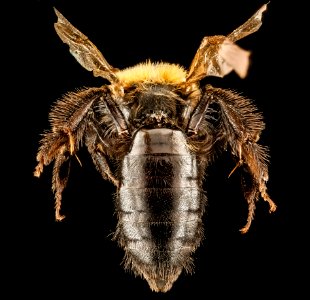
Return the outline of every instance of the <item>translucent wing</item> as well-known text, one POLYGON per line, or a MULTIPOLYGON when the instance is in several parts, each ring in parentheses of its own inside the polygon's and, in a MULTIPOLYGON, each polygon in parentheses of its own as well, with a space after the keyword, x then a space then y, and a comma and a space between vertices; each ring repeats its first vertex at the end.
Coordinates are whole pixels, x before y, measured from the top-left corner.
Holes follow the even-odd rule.
POLYGON ((267 5, 269 2, 268 3, 263 5, 254 15, 243 24, 232 32, 232 33, 228 35, 229 39, 234 42, 242 38, 255 32, 261 27, 262 23, 262 16, 263 12, 267 10, 267 5))
POLYGON ((104 78, 114 83, 119 82, 115 75, 116 69, 109 65, 101 53, 93 43, 83 34, 72 25, 58 10, 54 8, 56 14, 58 18, 57 22, 55 24, 55 29, 57 33, 63 42, 69 45, 70 52, 83 67, 89 71, 93 71, 94 76, 99 76, 104 78))
POLYGON ((243 24, 226 37, 221 35, 208 37, 203 38, 202 42, 193 60, 188 73, 187 79, 187 83, 196 82, 207 76, 213 76, 222 77, 234 70, 243 79, 247 74, 249 63, 250 52, 243 49, 236 45, 234 42, 244 37, 257 31, 262 24, 262 14, 267 8, 267 4, 265 4, 249 19, 243 24))

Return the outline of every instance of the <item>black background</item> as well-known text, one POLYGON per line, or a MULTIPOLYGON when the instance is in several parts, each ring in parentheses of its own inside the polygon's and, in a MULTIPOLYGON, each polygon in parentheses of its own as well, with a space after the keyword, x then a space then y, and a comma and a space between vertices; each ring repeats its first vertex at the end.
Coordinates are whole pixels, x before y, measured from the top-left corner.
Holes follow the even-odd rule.
MULTIPOLYGON (((13 135, 8 176, 9 195, 4 234, 8 255, 4 257, 6 285, 12 297, 16 294, 44 299, 49 296, 70 299, 80 296, 86 299, 101 299, 109 297, 126 297, 138 299, 175 299, 179 296, 210 299, 219 299, 225 297, 270 296, 297 295, 300 286, 295 284, 296 247, 291 217, 293 206, 298 206, 299 200, 294 185, 297 181, 293 160, 294 137, 289 131, 296 114, 284 99, 291 98, 289 81, 287 76, 289 65, 279 58, 279 51, 285 37, 287 21, 284 11, 289 12, 281 1, 271 1, 263 17, 263 24, 259 31, 238 42, 244 49, 252 50, 252 61, 248 77, 242 81, 234 72, 222 79, 212 78, 205 80, 218 87, 231 88, 254 100, 265 116, 266 128, 261 138, 261 143, 270 147, 270 179, 268 183, 269 193, 278 206, 277 212, 268 214, 268 205, 262 201, 258 202, 255 217, 249 232, 243 236, 238 230, 246 223, 247 206, 240 192, 238 172, 226 179, 234 164, 226 157, 219 158, 209 169, 205 188, 208 194, 208 207, 204 217, 205 227, 205 239, 194 255, 195 263, 195 273, 191 275, 182 274, 168 293, 158 294, 150 291, 147 282, 124 271, 122 266, 123 252, 111 239, 116 223, 113 204, 114 187, 101 179, 85 150, 81 150, 79 156, 83 167, 74 161, 68 186, 63 195, 63 212, 68 217, 62 222, 54 222, 54 202, 51 186, 52 167, 46 167, 40 179, 33 177, 40 135, 48 126, 48 114, 51 104, 65 92, 84 86, 100 86, 103 82, 81 67, 70 54, 67 46, 61 42, 54 29, 55 15, 52 7, 57 8, 72 24, 90 38, 111 65, 122 69, 145 60, 164 61, 189 66, 203 37, 207 35, 228 34, 248 19, 265 2, 244 0, 232 1, 194 1, 175 3, 164 1, 109 3, 105 1, 29 1, 8 12, 16 21, 12 31, 19 42, 9 47, 15 54, 12 78, 18 77, 18 82, 11 90, 13 108, 9 110, 17 121, 13 122, 18 128, 13 135)), ((289 56, 290 51, 281 47, 284 56, 289 56)))

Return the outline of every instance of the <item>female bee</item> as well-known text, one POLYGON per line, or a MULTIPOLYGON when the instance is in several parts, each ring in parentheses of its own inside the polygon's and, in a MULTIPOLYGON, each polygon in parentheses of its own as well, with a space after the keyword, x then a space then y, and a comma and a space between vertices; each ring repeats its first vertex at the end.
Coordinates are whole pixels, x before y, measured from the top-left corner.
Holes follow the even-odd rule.
POLYGON ((250 100, 230 90, 218 88, 208 85, 200 88, 199 82, 207 76, 222 77, 234 70, 242 79, 247 75, 250 53, 235 45, 236 41, 258 30, 262 23, 262 14, 267 8, 266 3, 246 22, 227 36, 213 36, 204 38, 188 70, 179 65, 149 61, 121 70, 112 67, 89 39, 73 26, 60 12, 55 9, 58 19, 55 25, 56 32, 64 43, 68 44, 71 53, 82 66, 97 76, 106 79, 111 83, 100 87, 86 88, 68 93, 56 102, 49 114, 51 129, 44 133, 40 143, 34 175, 39 177, 44 167, 53 162, 52 188, 55 195, 55 213, 57 222, 65 218, 61 213, 62 193, 67 184, 71 159, 76 157, 80 146, 86 146, 95 166, 105 180, 110 180, 116 187, 115 207, 118 222, 114 238, 125 251, 125 267, 147 280, 151 290, 158 292, 168 292, 182 271, 190 271, 192 267, 192 255, 203 239, 203 227, 202 218, 207 200, 203 188, 203 180, 208 166, 213 160, 217 149, 228 149, 236 161, 236 167, 242 168, 245 179, 244 195, 248 205, 248 218, 241 232, 246 233, 249 229, 254 215, 255 203, 260 197, 269 203, 271 212, 275 211, 276 206, 267 193, 268 169, 267 148, 257 143, 264 126, 262 115, 250 100))

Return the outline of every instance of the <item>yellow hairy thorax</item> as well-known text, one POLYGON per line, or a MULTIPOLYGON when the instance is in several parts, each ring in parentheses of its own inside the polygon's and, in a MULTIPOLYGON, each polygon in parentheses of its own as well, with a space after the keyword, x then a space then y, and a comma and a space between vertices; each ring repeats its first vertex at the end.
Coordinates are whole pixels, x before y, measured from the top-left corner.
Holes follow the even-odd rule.
POLYGON ((185 69, 180 65, 161 62, 154 63, 154 62, 147 61, 147 62, 138 64, 132 67, 121 70, 116 73, 116 77, 120 80, 123 85, 126 86, 136 83, 140 82, 151 83, 174 84, 180 84, 185 82, 187 73, 185 69))

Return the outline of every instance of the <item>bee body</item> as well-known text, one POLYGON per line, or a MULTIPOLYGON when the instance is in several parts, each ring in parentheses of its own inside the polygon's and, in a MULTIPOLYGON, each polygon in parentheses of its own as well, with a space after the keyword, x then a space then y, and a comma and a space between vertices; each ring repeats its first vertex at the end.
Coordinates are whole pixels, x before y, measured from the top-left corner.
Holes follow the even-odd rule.
POLYGON ((249 66, 249 52, 236 45, 236 41, 258 30, 261 25, 262 14, 267 8, 266 3, 246 22, 227 36, 204 37, 188 70, 175 64, 148 61, 123 70, 111 67, 94 44, 55 9, 58 19, 55 25, 56 33, 70 48, 70 52, 83 67, 97 76, 107 79, 110 84, 70 92, 56 102, 49 114, 51 129, 43 134, 37 156, 37 165, 33 174, 39 178, 44 167, 53 162, 52 187, 55 197, 55 219, 60 222, 64 217, 61 213, 62 193, 68 182, 71 159, 77 159, 80 146, 86 147, 96 168, 104 180, 110 180, 116 187, 115 207, 117 222, 114 238, 125 252, 124 266, 146 280, 153 291, 168 292, 183 270, 189 272, 193 271, 193 254, 203 239, 203 216, 207 199, 202 187, 208 165, 223 151, 228 151, 236 162, 236 166, 229 175, 240 166, 243 192, 248 205, 248 214, 246 223, 240 232, 247 233, 254 217, 255 204, 260 197, 269 204, 271 213, 277 208, 267 193, 268 169, 268 148, 257 143, 265 126, 262 116, 252 101, 231 90, 212 87, 208 84, 200 88, 201 79, 210 76, 223 77, 234 70, 241 78, 245 77, 249 66))

